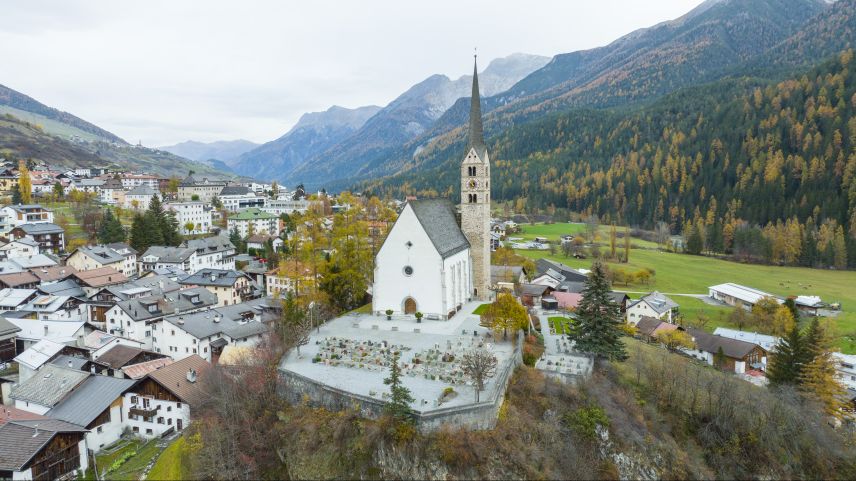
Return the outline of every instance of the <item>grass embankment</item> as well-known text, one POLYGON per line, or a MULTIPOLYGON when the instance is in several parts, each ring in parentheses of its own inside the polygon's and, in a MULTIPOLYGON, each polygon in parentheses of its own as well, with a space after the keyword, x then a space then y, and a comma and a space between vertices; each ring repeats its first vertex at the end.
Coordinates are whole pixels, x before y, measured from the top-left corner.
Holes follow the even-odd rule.
POLYGON ((473 314, 477 315, 481 315, 485 313, 488 308, 490 304, 482 304, 476 308, 473 312, 473 314))
POLYGON ((182 480, 191 479, 191 474, 186 461, 189 457, 189 448, 185 436, 179 437, 163 451, 150 471, 145 479, 152 480, 182 480))
MULTIPOLYGON (((835 328, 838 347, 845 353, 856 353, 856 275, 856 271, 841 271, 795 267, 785 267, 739 263, 710 257, 696 256, 643 249, 631 249, 629 264, 607 263, 611 266, 631 271, 651 267, 656 273, 648 285, 617 286, 619 290, 646 292, 654 290, 671 294, 707 294, 709 286, 727 282, 737 283, 766 291, 779 296, 800 295, 818 295, 827 303, 840 302, 843 310, 832 322, 835 328)), ((694 320, 702 311, 710 320, 705 329, 728 325, 727 317, 733 308, 709 305, 698 299, 682 296, 673 296, 674 300, 680 304, 680 309, 687 320, 694 320)), ((577 260, 559 253, 552 255, 544 251, 517 250, 519 254, 534 259, 546 257, 577 268, 590 268, 592 259, 577 260)), ((528 229, 542 226, 524 226, 528 229)), ((635 298, 639 294, 630 294, 635 298)))
MULTIPOLYGON (((107 449, 108 452, 96 455, 96 463, 102 480, 122 480, 135 481, 139 479, 146 467, 161 451, 156 439, 145 441, 141 439, 131 439, 129 440, 121 440, 122 446, 114 450, 107 449)), ((90 470, 87 472, 86 479, 95 479, 90 470)))

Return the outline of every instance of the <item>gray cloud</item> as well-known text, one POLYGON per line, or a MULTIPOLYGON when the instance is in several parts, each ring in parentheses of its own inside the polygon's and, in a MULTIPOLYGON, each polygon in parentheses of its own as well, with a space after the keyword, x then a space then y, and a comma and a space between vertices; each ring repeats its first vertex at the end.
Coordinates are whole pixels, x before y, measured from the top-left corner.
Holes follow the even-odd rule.
POLYGON ((399 0, 343 1, 174 1, 118 2, 111 0, 67 0, 56 2, 32 1, 4 2, 0 19, 0 82, 52 106, 71 112, 132 141, 154 146, 190 139, 205 141, 240 138, 261 142, 280 136, 306 111, 323 110, 334 104, 352 107, 371 104, 384 105, 410 86, 432 74, 443 73, 454 78, 469 72, 472 48, 477 45, 483 62, 515 52, 550 55, 602 45, 632 30, 679 16, 694 7, 700 0, 574 2, 565 0, 525 2, 503 0, 404 2, 399 0))

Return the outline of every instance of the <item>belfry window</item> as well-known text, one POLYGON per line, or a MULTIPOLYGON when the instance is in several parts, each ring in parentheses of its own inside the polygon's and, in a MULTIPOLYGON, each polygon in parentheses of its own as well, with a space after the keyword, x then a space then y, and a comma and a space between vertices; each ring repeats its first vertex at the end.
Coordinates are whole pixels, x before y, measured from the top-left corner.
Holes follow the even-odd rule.
POLYGON ((475 176, 476 174, 476 166, 468 166, 468 175, 471 176, 475 176))
POLYGON ((468 194, 468 199, 469 203, 476 203, 477 201, 477 194, 468 194))

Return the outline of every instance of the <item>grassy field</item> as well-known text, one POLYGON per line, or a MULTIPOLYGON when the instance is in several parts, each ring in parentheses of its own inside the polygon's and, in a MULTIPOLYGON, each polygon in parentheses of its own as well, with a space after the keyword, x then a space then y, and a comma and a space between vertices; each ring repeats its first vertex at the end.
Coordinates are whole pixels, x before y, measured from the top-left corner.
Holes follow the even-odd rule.
POLYGON ((192 479, 187 464, 182 461, 187 458, 189 449, 185 437, 182 436, 178 438, 163 451, 148 474, 146 479, 153 480, 177 480, 192 479))
POLYGON ((553 328, 554 332, 561 335, 570 333, 570 324, 571 320, 567 318, 559 316, 556 316, 548 318, 549 325, 553 328))
MULTIPOLYGON (((518 237, 528 240, 534 240, 535 237, 544 237, 551 241, 558 242, 561 236, 570 234, 577 235, 585 233, 585 224, 581 223, 555 223, 553 224, 538 224, 532 225, 526 224, 520 225, 521 232, 509 235, 509 237, 518 237)), ((600 225, 596 235, 596 241, 602 244, 608 244, 611 226, 600 225)), ((632 238, 632 248, 658 248, 656 243, 636 238, 632 238)), ((618 249, 623 250, 623 239, 617 239, 618 249)), ((623 227, 617 227, 617 232, 623 232, 627 229, 623 227)))
MULTIPOLYGON (((840 302, 843 310, 833 321, 838 345, 845 353, 856 353, 856 272, 744 264, 707 257, 695 256, 643 249, 632 249, 629 264, 618 264, 623 268, 633 270, 644 268, 654 269, 656 273, 649 286, 632 286, 622 290, 635 291, 647 291, 656 290, 671 294, 706 294, 709 286, 726 282, 732 282, 760 289, 779 296, 798 295, 819 295, 826 303, 840 302)), ((727 316, 731 308, 708 305, 697 299, 675 295, 675 299, 681 306, 681 311, 687 319, 693 319, 703 311, 711 321, 706 327, 727 326, 727 316)), ((548 252, 519 250, 519 254, 535 259, 547 257, 574 267, 591 268, 591 259, 579 260, 565 257, 560 253, 551 256, 548 252)), ((635 299, 639 294, 631 294, 635 299)))

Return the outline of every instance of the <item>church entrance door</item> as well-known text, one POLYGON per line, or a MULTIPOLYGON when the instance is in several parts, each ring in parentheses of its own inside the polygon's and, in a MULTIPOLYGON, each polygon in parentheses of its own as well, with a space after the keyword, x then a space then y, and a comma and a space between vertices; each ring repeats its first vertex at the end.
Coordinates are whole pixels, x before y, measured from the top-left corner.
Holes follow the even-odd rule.
POLYGON ((404 305, 404 313, 407 314, 413 314, 415 313, 417 308, 416 301, 412 298, 409 297, 405 300, 404 305))

